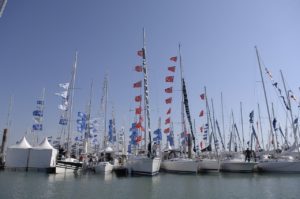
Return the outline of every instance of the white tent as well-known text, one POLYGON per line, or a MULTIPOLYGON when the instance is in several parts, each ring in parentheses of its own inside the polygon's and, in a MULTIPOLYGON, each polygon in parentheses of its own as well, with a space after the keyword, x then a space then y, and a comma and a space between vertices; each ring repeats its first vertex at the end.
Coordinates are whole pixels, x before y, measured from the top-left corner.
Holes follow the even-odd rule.
POLYGON ((55 167, 56 165, 56 157, 58 152, 56 148, 55 150, 49 143, 47 138, 45 138, 41 143, 39 146, 31 148, 29 158, 29 162, 28 167, 31 168, 46 168, 55 167))
POLYGON ((8 147, 6 155, 6 162, 5 164, 7 168, 27 168, 28 166, 28 160, 31 147, 32 148, 31 146, 26 139, 25 136, 24 136, 18 144, 8 147))

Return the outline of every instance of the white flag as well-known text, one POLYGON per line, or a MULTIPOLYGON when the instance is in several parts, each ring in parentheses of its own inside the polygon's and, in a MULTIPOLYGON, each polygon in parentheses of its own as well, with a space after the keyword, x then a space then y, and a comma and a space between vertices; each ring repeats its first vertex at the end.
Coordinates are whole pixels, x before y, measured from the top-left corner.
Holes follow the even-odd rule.
POLYGON ((67 106, 63 105, 59 105, 58 108, 63 111, 66 111, 67 110, 67 106))
POLYGON ((59 86, 60 87, 64 89, 68 90, 69 86, 69 83, 60 83, 59 86))
POLYGON ((62 97, 66 99, 68 94, 68 91, 64 91, 60 93, 56 93, 54 94, 62 97))

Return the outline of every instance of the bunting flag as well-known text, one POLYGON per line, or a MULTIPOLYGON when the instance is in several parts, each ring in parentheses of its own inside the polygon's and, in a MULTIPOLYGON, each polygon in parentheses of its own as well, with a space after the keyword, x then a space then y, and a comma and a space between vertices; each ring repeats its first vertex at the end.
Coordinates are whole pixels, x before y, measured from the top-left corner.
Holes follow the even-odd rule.
POLYGON ((70 84, 68 83, 60 83, 59 86, 60 87, 66 90, 68 90, 70 84))
POLYGON ((42 124, 33 124, 32 128, 33 130, 42 131, 42 124))
POLYGON ((41 110, 37 110, 33 111, 33 116, 43 117, 43 111, 41 110))
POLYGON ((168 70, 172 72, 175 72, 175 68, 177 68, 175 66, 172 66, 168 67, 168 70))
POLYGON ((201 150, 205 147, 202 145, 204 145, 202 141, 200 141, 200 148, 201 150))
POLYGON ((250 112, 249 117, 249 122, 252 123, 253 123, 254 114, 254 110, 250 112))
POLYGON ((139 107, 135 109, 135 114, 137 115, 141 114, 142 110, 142 109, 143 108, 139 107))
POLYGON ((42 100, 37 100, 37 104, 40 105, 44 105, 44 101, 42 100))
POLYGON ((136 66, 135 67, 135 71, 138 72, 142 72, 143 70, 142 66, 138 65, 136 66))
POLYGON ((173 82, 174 80, 174 76, 167 76, 165 79, 166 82, 173 82))
POLYGON ((60 93, 56 93, 54 94, 62 97, 65 99, 66 99, 68 95, 68 91, 63 91, 60 93))
POLYGON ((138 143, 142 141, 142 136, 137 136, 135 141, 137 142, 135 143, 138 143))
POLYGON ((68 120, 62 117, 61 117, 59 121, 59 124, 64 126, 67 125, 68 120))
POLYGON ((169 119, 168 117, 165 121, 165 124, 169 124, 171 121, 170 117, 169 119))
POLYGON ((205 99, 205 94, 204 93, 200 95, 200 99, 203 100, 205 99))
POLYGON ((273 77, 270 71, 265 67, 265 70, 268 75, 269 75, 270 79, 273 79, 273 77))
POLYGON ((135 102, 141 102, 142 98, 142 96, 140 95, 135 97, 135 102))
POLYGON ((177 56, 173 56, 175 57, 171 57, 170 60, 176 62, 177 62, 177 56))
POLYGON ((199 114, 199 118, 200 117, 204 116, 204 111, 202 109, 199 114))
POLYGON ((141 122, 137 122, 139 123, 136 123, 136 128, 138 129, 142 128, 141 122))
POLYGON ((164 133, 166 134, 170 132, 170 128, 166 128, 165 130, 164 128, 164 133))
POLYGON ((202 134, 203 130, 203 126, 200 127, 200 131, 202 134))
POLYGON ((167 115, 171 114, 171 108, 169 108, 166 113, 167 115))
POLYGON ((167 88, 165 89, 165 93, 172 93, 173 91, 172 87, 167 88))
POLYGON ((166 105, 167 104, 171 104, 172 102, 172 97, 168 98, 165 100, 166 105))
POLYGON ((133 84, 133 88, 141 88, 142 84, 142 81, 139 81, 133 84))
POLYGON ((295 96, 293 95, 289 96, 294 100, 296 101, 297 100, 295 96))
POLYGON ((137 50, 137 55, 141 57, 144 57, 144 53, 143 49, 138 51, 137 50))

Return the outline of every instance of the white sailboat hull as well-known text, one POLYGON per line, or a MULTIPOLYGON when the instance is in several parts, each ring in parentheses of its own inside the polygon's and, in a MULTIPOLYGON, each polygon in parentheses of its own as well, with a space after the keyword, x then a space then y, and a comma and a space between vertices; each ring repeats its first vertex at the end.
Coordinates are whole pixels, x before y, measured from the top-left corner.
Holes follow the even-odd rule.
POLYGON ((220 163, 220 171, 229 172, 253 172, 254 170, 254 166, 258 163, 252 162, 245 162, 241 160, 236 160, 232 159, 234 160, 225 160, 220 163))
POLYGON ((215 172, 219 171, 220 165, 219 166, 219 161, 215 159, 203 159, 199 161, 198 166, 198 171, 201 172, 215 172))
POLYGON ((300 173, 300 161, 298 160, 289 161, 285 160, 267 160, 269 161, 264 161, 257 164, 257 167, 258 171, 267 172, 276 172, 293 173, 300 173))
POLYGON ((157 157, 153 158, 149 158, 145 156, 135 156, 128 161, 128 167, 129 171, 133 174, 146 175, 155 175, 159 173, 160 166, 161 162, 161 159, 157 157))
POLYGON ((98 164, 94 166, 95 172, 96 173, 107 173, 112 172, 114 166, 109 162, 99 162, 98 164))
POLYGON ((198 169, 198 162, 195 161, 195 160, 183 158, 175 158, 171 159, 162 161, 161 169, 166 171, 169 172, 186 173, 197 173, 198 169))

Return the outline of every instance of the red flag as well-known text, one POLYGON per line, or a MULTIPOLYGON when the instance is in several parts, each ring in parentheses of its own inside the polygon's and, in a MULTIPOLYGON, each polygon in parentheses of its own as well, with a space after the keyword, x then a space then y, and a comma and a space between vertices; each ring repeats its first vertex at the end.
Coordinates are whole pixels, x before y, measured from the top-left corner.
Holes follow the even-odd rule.
POLYGON ((165 124, 169 124, 171 121, 170 117, 169 119, 168 117, 165 121, 165 124))
POLYGON ((165 91, 167 93, 172 93, 172 87, 168 87, 170 88, 166 88, 165 91))
POLYGON ((133 88, 140 88, 142 85, 142 81, 139 81, 133 84, 133 88))
POLYGON ((135 109, 135 113, 136 115, 141 114, 142 110, 142 109, 143 108, 139 107, 135 109))
POLYGON ((138 72, 142 72, 143 70, 142 66, 138 65, 136 66, 135 67, 135 71, 138 72))
POLYGON ((201 140, 200 144, 200 148, 203 149, 203 142, 201 140))
POLYGON ((142 141, 142 136, 137 136, 135 141, 138 143, 141 141, 142 141))
POLYGON ((200 117, 202 117, 204 115, 204 111, 202 110, 201 109, 199 116, 200 117))
POLYGON ((139 122, 142 123, 144 121, 142 115, 140 115, 139 118, 139 122))
POLYGON ((141 102, 142 98, 142 96, 140 95, 135 97, 135 102, 141 102))
POLYGON ((177 56, 173 56, 175 57, 171 57, 170 60, 176 62, 177 62, 177 56))
POLYGON ((137 55, 143 57, 144 57, 144 53, 143 49, 138 51, 137 50, 137 55))
POLYGON ((171 112, 171 109, 170 107, 166 113, 168 116, 171 112))
POLYGON ((165 79, 166 82, 173 82, 174 78, 174 76, 167 76, 165 79))
POLYGON ((175 66, 172 66, 168 67, 168 70, 172 72, 175 72, 175 66))
POLYGON ((203 130, 203 126, 200 127, 200 131, 202 134, 203 130))
POLYGON ((139 122, 137 123, 136 124, 136 128, 138 129, 142 127, 141 123, 139 122))
POLYGON ((205 98, 205 94, 204 93, 200 95, 200 99, 204 100, 205 98))
POLYGON ((171 104, 172 102, 172 97, 168 98, 165 100, 166 105, 167 104, 171 104))
POLYGON ((165 130, 164 128, 164 133, 169 133, 170 132, 170 128, 166 128, 165 130))

